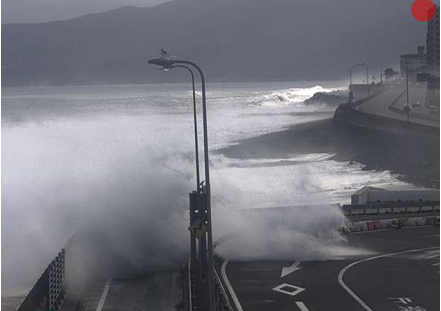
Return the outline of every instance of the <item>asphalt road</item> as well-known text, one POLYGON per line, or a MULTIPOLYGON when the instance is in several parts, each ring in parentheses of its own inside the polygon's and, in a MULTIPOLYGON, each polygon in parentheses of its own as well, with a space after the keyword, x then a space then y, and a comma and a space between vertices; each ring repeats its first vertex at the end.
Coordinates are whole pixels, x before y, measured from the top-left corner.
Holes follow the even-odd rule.
MULTIPOLYGON (((429 121, 432 121, 439 124, 439 114, 434 114, 429 111, 428 107, 425 106, 426 98, 425 100, 427 89, 425 86, 414 86, 409 89, 409 103, 411 103, 412 107, 410 114, 410 121, 421 119, 425 119, 429 121), (414 104, 415 102, 419 102, 421 106, 417 107, 414 104)), ((404 96, 401 96, 397 103, 396 102, 395 107, 399 109, 405 111, 403 110, 407 103, 407 97, 404 89, 403 88, 404 96)))
POLYGON ((223 266, 223 280, 230 293, 237 310, 268 311, 298 310, 303 311, 357 311, 361 310, 384 311, 405 310, 431 311, 440 310, 439 293, 439 227, 430 226, 404 229, 395 229, 349 235, 348 240, 349 245, 360 247, 369 251, 355 257, 335 258, 333 260, 309 262, 279 261, 246 262, 224 261, 223 266))
POLYGON ((160 311, 170 311, 177 310, 177 307, 182 300, 182 288, 181 279, 178 272, 170 272, 164 271, 133 277, 109 279, 93 283, 83 293, 76 297, 68 296, 60 311, 145 311, 149 310, 160 311))
MULTIPOLYGON (((398 100, 395 105, 396 108, 402 110, 407 102, 406 92, 406 88, 396 87, 398 88, 393 88, 382 93, 357 107, 357 110, 367 113, 407 121, 407 115, 390 110, 389 107, 394 101, 398 100)), ((421 104, 421 107, 416 107, 412 109, 410 121, 416 123, 430 126, 439 127, 439 120, 431 120, 431 115, 432 116, 424 105, 426 92, 425 88, 419 87, 412 87, 409 92, 409 102, 413 103, 418 100, 421 104), (421 115, 426 116, 425 118, 419 117, 421 115)))

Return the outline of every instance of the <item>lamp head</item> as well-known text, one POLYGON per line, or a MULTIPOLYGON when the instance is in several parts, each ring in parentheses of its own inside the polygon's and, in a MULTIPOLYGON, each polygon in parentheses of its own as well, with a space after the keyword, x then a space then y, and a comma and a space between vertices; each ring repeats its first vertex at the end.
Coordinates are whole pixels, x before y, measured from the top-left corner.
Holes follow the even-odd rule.
POLYGON ((156 57, 149 60, 148 61, 149 64, 162 67, 164 69, 170 69, 170 68, 175 62, 175 60, 169 58, 161 57, 156 57))

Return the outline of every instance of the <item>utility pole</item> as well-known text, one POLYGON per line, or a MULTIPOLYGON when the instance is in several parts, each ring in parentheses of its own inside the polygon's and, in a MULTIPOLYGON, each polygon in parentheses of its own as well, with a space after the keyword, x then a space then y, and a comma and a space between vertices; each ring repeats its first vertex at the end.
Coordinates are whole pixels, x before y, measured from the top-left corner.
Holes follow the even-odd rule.
POLYGON ((369 85, 369 67, 370 66, 366 65, 366 84, 369 85))
POLYGON ((350 69, 350 73, 349 77, 350 77, 349 85, 352 85, 352 71, 355 67, 359 66, 363 66, 366 64, 364 63, 361 63, 353 65, 350 69))
POLYGON ((406 95, 407 107, 404 108, 407 110, 407 122, 410 122, 410 115, 411 107, 409 101, 409 89, 408 72, 408 64, 406 60, 406 95))

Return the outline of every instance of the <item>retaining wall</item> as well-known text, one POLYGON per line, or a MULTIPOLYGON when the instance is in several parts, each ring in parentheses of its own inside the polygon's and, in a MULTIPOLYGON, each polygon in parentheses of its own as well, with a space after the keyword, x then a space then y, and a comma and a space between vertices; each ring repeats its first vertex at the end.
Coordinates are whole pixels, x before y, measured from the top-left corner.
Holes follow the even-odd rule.
POLYGON ((365 113, 357 110, 346 104, 340 104, 334 114, 333 118, 334 122, 369 130, 391 133, 396 135, 417 138, 424 138, 430 140, 435 140, 439 141, 439 129, 433 127, 415 123, 411 123, 404 121, 376 115, 365 113))

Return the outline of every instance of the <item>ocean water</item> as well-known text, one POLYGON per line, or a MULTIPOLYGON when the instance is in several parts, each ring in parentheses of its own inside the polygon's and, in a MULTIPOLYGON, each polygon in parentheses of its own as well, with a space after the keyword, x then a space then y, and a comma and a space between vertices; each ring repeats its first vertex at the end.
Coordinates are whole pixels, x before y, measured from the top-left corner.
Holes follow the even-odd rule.
MULTIPOLYGON (((2 285, 5 293, 20 293, 36 280, 45 266, 71 235, 82 226, 94 226, 106 232, 116 252, 140 262, 169 262, 174 264, 187 255, 188 195, 195 187, 193 120, 190 86, 185 84, 164 84, 160 85, 93 86, 10 88, 2 88, 2 285), (140 231, 145 240, 133 242, 140 231)), ((323 246, 323 253, 302 254, 303 258, 320 258, 332 252, 324 246, 333 238, 333 227, 343 222, 343 216, 329 205, 349 202, 351 192, 365 185, 402 187, 407 185, 388 172, 361 171, 361 165, 334 161, 331 154, 293 154, 289 158, 291 165, 276 165, 278 159, 235 159, 212 153, 210 159, 215 239, 244 229, 249 240, 218 248, 223 255, 236 256, 246 243, 251 252, 244 257, 252 257, 252 242, 271 245, 271 255, 263 247, 255 254, 262 257, 278 254, 284 258, 294 254, 283 251, 290 244, 293 251, 307 243, 323 246), (275 243, 275 233, 265 244, 266 234, 278 227, 278 219, 245 219, 236 212, 244 209, 298 205, 320 205, 326 208, 312 208, 305 217, 313 224, 306 228, 295 220, 282 226, 278 232, 284 238, 275 243), (327 237, 316 241, 317 229, 330 226, 327 237)), ((285 82, 281 83, 231 83, 207 85, 209 148, 213 150, 225 147, 239 140, 283 129, 290 125, 331 117, 335 108, 324 105, 305 106, 302 102, 316 92, 343 89, 345 84, 337 82, 285 82)), ((202 164, 202 134, 199 130, 201 168, 202 164)), ((198 109, 200 113, 200 92, 197 93, 198 109)))

